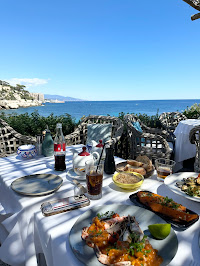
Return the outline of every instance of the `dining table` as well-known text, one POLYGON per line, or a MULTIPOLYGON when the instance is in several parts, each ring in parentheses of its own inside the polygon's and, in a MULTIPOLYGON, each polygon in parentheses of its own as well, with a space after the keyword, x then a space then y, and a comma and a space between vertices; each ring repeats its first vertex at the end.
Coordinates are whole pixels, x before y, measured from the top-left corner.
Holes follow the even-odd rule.
POLYGON ((200 119, 188 119, 180 121, 174 132, 175 138, 176 136, 175 145, 175 160, 177 163, 181 163, 185 160, 195 157, 196 151, 196 146, 195 144, 191 144, 189 138, 189 134, 192 128, 198 125, 200 125, 200 119))
MULTIPOLYGON (((16 155, 0 158, 0 201, 1 205, 0 212, 0 259, 7 264, 14 266, 20 266, 24 265, 29 266, 43 265, 52 266, 75 266, 84 265, 76 256, 76 251, 71 249, 70 242, 70 233, 78 218, 84 214, 90 209, 108 205, 132 206, 133 210, 136 206, 128 197, 139 190, 147 190, 160 195, 168 197, 181 204, 200 215, 200 202, 189 199, 173 192, 165 183, 158 180, 156 171, 149 177, 144 179, 143 185, 135 191, 124 190, 113 183, 112 176, 104 173, 102 193, 102 198, 98 200, 91 200, 89 206, 49 216, 44 216, 41 211, 41 204, 48 201, 74 196, 74 184, 72 180, 77 177, 71 175, 73 155, 72 149, 81 150, 82 145, 66 146, 66 171, 59 172, 54 170, 54 156, 49 157, 37 156, 31 159, 24 159, 16 155), (18 178, 35 174, 54 174, 60 176, 63 180, 62 186, 57 190, 51 194, 39 196, 29 196, 20 194, 14 191, 11 186, 12 182, 18 178), (46 261, 39 260, 42 254, 46 261)), ((192 265, 193 262, 200 263, 200 222, 199 220, 183 231, 178 228, 173 228, 178 241, 178 246, 175 255, 168 265, 173 266, 183 266, 192 265)), ((117 164, 126 160, 121 158, 115 157, 115 163, 117 164)), ((85 187, 86 180, 78 180, 85 187)), ((144 212, 144 208, 140 208, 140 213, 144 212)))

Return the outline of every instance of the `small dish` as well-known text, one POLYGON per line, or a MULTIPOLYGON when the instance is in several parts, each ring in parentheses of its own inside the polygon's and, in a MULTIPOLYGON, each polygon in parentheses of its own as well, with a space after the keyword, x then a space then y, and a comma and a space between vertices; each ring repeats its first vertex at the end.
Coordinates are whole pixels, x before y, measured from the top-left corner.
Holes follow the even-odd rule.
POLYGON ((23 145, 18 147, 17 154, 21 156, 23 158, 31 158, 35 157, 37 152, 36 151, 36 147, 33 145, 29 144, 27 145, 23 145))
POLYGON ((118 173, 114 174, 112 180, 113 178, 113 182, 116 183, 114 184, 121 188, 128 190, 135 190, 139 188, 142 184, 144 180, 144 176, 138 173, 134 172, 124 171, 123 173, 125 173, 134 174, 134 175, 139 177, 141 180, 139 182, 131 184, 118 182, 117 179, 116 181, 118 175, 122 173, 122 172, 120 173, 118 173))
POLYGON ((86 181, 86 175, 77 175, 76 172, 75 173, 73 168, 69 169, 67 172, 67 176, 71 177, 70 178, 82 181, 86 181))

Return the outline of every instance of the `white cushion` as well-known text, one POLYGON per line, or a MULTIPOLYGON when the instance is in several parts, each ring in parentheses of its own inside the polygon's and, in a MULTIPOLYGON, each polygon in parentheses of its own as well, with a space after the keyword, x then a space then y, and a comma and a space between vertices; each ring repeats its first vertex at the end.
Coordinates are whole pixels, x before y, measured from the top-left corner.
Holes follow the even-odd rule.
POLYGON ((111 139, 112 125, 113 124, 88 124, 87 127, 87 143, 91 143, 92 140, 94 140, 98 143, 100 139, 105 143, 107 141, 111 139))

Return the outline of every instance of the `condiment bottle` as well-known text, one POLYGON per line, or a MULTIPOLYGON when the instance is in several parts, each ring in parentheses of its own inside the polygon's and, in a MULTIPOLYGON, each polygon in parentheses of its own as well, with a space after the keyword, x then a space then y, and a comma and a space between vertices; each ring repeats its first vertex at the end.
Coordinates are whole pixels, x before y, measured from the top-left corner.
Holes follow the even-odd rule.
POLYGON ((54 152, 54 144, 53 140, 51 136, 50 130, 49 130, 47 126, 45 137, 42 143, 42 154, 47 157, 52 156, 53 156, 54 152))
POLYGON ((56 135, 54 141, 54 149, 55 165, 54 167, 56 171, 64 171, 66 169, 65 158, 65 152, 66 148, 65 139, 62 130, 62 125, 61 123, 57 123, 56 128, 56 135))
POLYGON ((113 174, 115 172, 116 168, 115 169, 114 153, 114 149, 110 147, 108 148, 106 148, 106 155, 104 165, 104 170, 106 174, 113 174))

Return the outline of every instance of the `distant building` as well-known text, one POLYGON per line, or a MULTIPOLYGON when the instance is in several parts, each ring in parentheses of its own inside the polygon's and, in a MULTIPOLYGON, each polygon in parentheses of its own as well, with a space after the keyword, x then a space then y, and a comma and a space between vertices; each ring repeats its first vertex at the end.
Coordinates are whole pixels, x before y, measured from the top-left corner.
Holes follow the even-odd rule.
POLYGON ((40 93, 30 93, 30 94, 35 100, 44 102, 44 94, 40 93))

